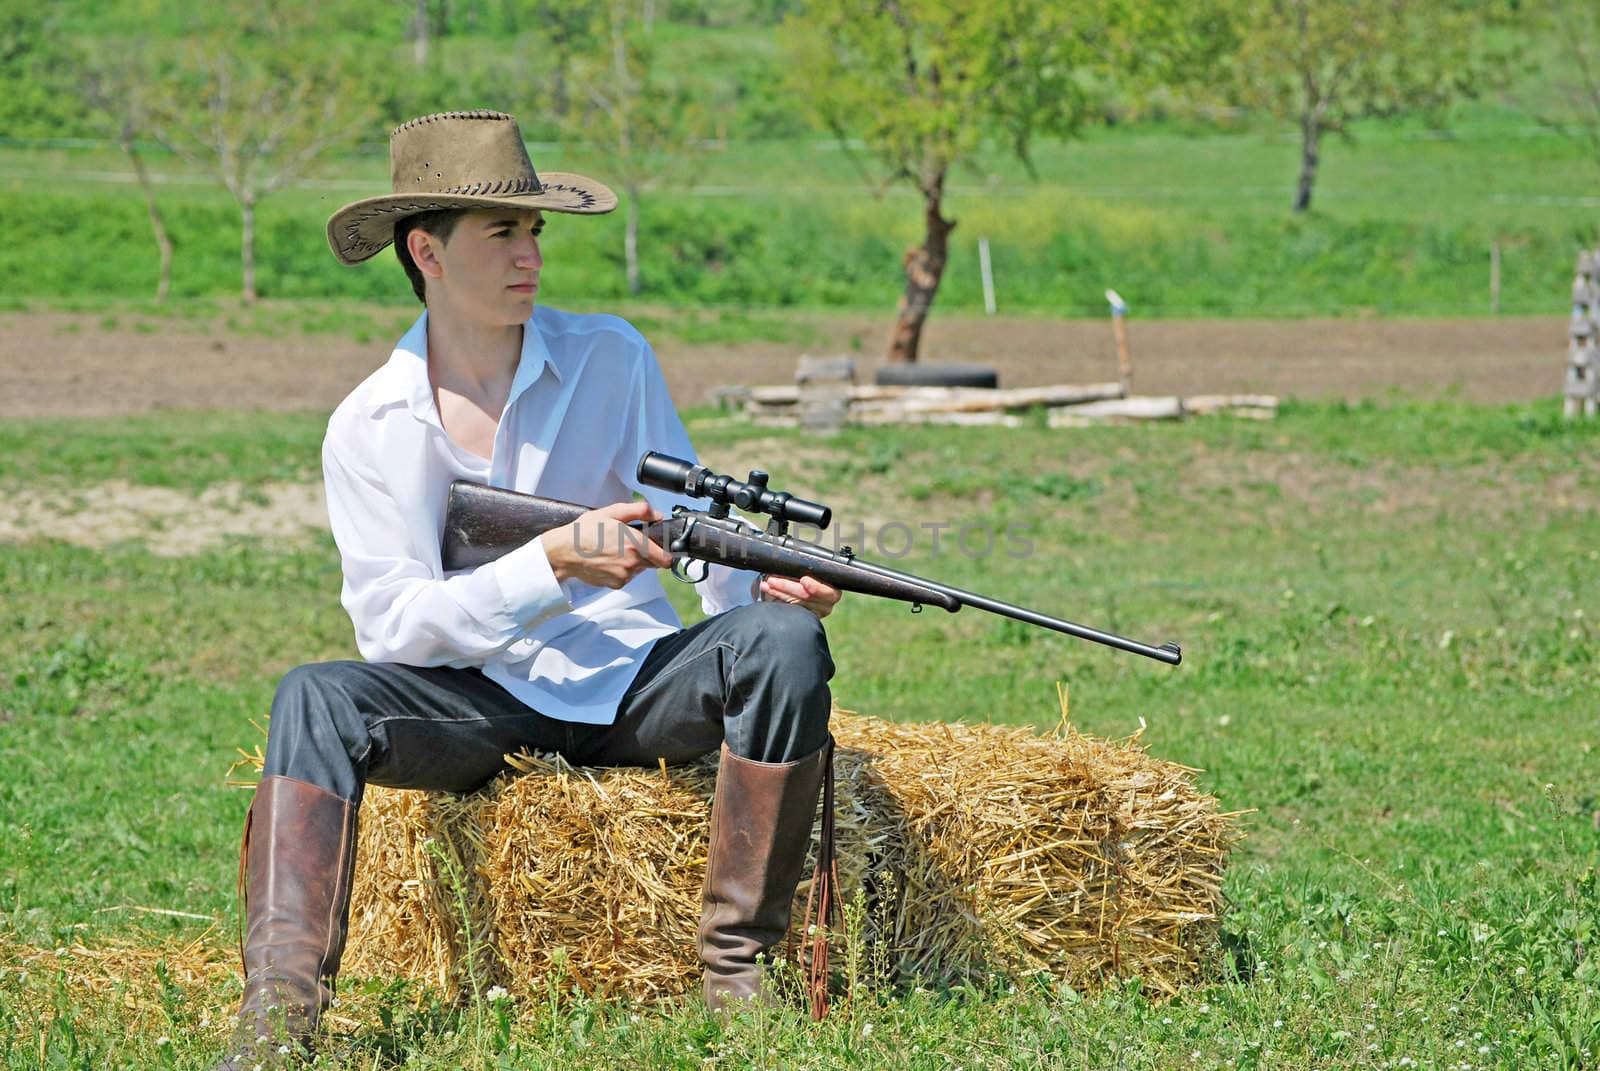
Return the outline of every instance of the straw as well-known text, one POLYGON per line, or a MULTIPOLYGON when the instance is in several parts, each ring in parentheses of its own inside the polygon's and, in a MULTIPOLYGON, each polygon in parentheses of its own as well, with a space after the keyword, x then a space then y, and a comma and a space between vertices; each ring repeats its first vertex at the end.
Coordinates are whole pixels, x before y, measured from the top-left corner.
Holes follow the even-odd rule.
MULTIPOLYGON (((1222 876, 1229 852, 1240 836, 1237 820, 1194 786, 1194 769, 1148 756, 1136 737, 1114 743, 1080 735, 1064 721, 1052 735, 994 725, 896 724, 836 711, 837 835, 842 895, 855 899, 862 980, 940 984, 1043 971, 1088 992, 1113 979, 1142 978, 1148 992, 1167 994, 1216 974, 1222 876)), ((494 983, 534 992, 554 983, 600 997, 671 998, 699 984, 695 943, 716 757, 669 769, 574 768, 555 756, 522 755, 491 785, 466 797, 369 788, 363 806, 347 970, 415 977, 457 996, 494 983)), ((807 890, 804 881, 796 899, 794 933, 807 890)))

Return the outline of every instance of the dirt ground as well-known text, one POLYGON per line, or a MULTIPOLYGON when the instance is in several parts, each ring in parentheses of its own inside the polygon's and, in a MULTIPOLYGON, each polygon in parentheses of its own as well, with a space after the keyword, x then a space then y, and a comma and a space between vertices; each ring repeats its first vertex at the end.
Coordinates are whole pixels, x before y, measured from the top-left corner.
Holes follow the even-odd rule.
MULTIPOLYGON (((1178 320, 1129 323, 1136 394, 1267 393, 1306 399, 1371 397, 1393 392, 1422 398, 1454 393, 1469 400, 1490 402, 1548 396, 1559 392, 1565 360, 1565 319, 1554 316, 1533 318, 1402 320, 1178 320)), ((140 412, 163 408, 328 409, 387 357, 389 342, 360 343, 337 335, 287 335, 280 339, 157 323, 107 329, 93 315, 36 312, 0 314, 0 418, 140 412)), ((986 364, 999 370, 1002 387, 1115 380, 1115 351, 1109 322, 940 316, 935 312, 924 335, 924 361, 986 364)), ((876 317, 811 317, 820 341, 810 346, 763 342, 693 346, 664 339, 657 346, 670 388, 680 405, 700 404, 718 385, 790 383, 800 353, 856 353, 859 379, 869 382, 890 322, 887 314, 876 317)))
MULTIPOLYGON (((1456 395, 1479 402, 1524 399, 1557 393, 1565 361, 1564 319, 1439 320, 1162 321, 1130 324, 1136 394, 1268 393, 1301 398, 1456 395)), ((288 334, 279 340, 186 322, 143 321, 111 328, 96 316, 59 313, 0 314, 0 419, 36 416, 93 416, 170 409, 329 410, 388 354, 388 342, 361 343, 335 335, 288 334)), ((8 488, 9 513, 0 520, 0 543, 43 537, 97 547, 137 538, 162 555, 194 553, 230 533, 296 540, 326 527, 320 484, 279 484, 246 498, 233 486, 215 487, 198 502, 164 490, 117 483, 94 488, 95 510, 86 510, 78 489, 8 488)), ((1113 336, 1105 322, 933 317, 925 334, 925 361, 983 364, 997 368, 1002 386, 1103 382, 1117 377, 1113 336)), ((657 346, 670 388, 680 404, 701 404, 718 385, 791 383, 800 346, 762 342, 693 346, 662 339, 657 346)), ((859 380, 870 383, 888 318, 809 317, 819 342, 803 349, 816 354, 856 353, 859 380)))

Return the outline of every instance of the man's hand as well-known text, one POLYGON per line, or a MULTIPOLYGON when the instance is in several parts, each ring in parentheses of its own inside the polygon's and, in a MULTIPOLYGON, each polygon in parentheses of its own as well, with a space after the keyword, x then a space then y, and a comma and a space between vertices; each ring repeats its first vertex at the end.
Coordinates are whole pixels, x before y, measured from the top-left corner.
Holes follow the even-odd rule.
POLYGON ((760 595, 763 601, 790 603, 803 606, 821 618, 827 617, 841 598, 842 591, 808 575, 798 579, 769 575, 763 575, 759 584, 760 595))
POLYGON ((661 520, 663 516, 643 501, 616 504, 589 511, 569 524, 544 533, 540 539, 557 580, 575 579, 598 587, 617 589, 647 569, 671 567, 672 557, 628 523, 636 521, 651 522, 661 520))

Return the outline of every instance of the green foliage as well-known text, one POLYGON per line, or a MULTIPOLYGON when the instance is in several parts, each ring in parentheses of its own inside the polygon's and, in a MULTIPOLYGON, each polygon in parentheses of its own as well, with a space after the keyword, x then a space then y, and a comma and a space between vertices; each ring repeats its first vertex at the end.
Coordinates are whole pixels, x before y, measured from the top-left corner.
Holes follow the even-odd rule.
MULTIPOLYGON (((1127 198, 1086 199, 1058 189, 1016 199, 965 198, 967 228, 954 242, 942 299, 955 308, 982 308, 975 241, 989 235, 1002 307, 1078 316, 1104 315, 1103 288, 1112 281, 1134 305, 1136 315, 1457 314, 1479 310, 1486 302, 1486 249, 1495 240, 1504 248, 1503 311, 1530 314, 1561 308, 1578 236, 1562 224, 1502 223, 1494 219, 1375 218, 1360 212, 1289 217, 1273 208, 1212 208, 1201 202, 1154 212, 1127 198)), ((683 193, 657 196, 640 221, 643 296, 681 308, 890 308, 901 286, 898 255, 906 235, 880 223, 882 208, 804 197, 701 197, 683 193)), ((140 299, 153 292, 158 260, 138 196, 92 188, 78 192, 16 191, 8 194, 8 223, 15 240, 0 251, 11 299, 140 299), (98 252, 90 258, 72 254, 90 242, 98 252)), ((282 299, 349 299, 415 307, 408 285, 391 255, 354 269, 340 267, 328 253, 323 230, 329 201, 285 196, 264 202, 258 215, 257 254, 261 296, 282 299)), ((623 220, 615 215, 590 219, 553 218, 546 231, 543 300, 555 306, 599 307, 628 297, 621 262, 623 220)), ((164 212, 175 246, 173 296, 190 300, 234 292, 240 256, 237 209, 219 199, 162 191, 164 212)))
POLYGON ((51 4, 16 3, 0 7, 0 137, 58 137, 68 132, 83 113, 83 105, 75 99, 70 63, 73 50, 62 30, 60 12, 51 4))
POLYGON ((1480 94, 1505 72, 1505 51, 1491 44, 1490 33, 1514 8, 1500 3, 1397 5, 1381 0, 1342 0, 1336 3, 1313 3, 1306 0, 1246 0, 1240 11, 1241 36, 1229 73, 1240 101, 1282 118, 1302 121, 1314 117, 1323 130, 1340 131, 1356 118, 1435 111, 1458 97, 1480 94))
MULTIPOLYGON (((1003 121, 947 178, 945 213, 957 220, 940 301, 965 309, 981 303, 976 239, 989 236, 1001 308, 1103 316, 1102 290, 1115 284, 1141 315, 1425 314, 1475 312, 1487 307, 1488 246, 1497 241, 1503 253, 1505 313, 1559 312, 1575 248, 1595 243, 1595 219, 1580 203, 1594 170, 1584 151, 1490 101, 1457 108, 1448 133, 1419 118, 1356 122, 1358 139, 1320 165, 1318 212, 1285 221, 1279 192, 1289 177, 1283 125, 1204 122, 1172 89, 1147 100, 1136 96, 1182 66, 1209 71, 1208 53, 1231 41, 1225 8, 1123 4, 1107 46, 1125 76, 1115 86, 1093 60, 1063 93, 1088 101, 1076 139, 1040 135, 1026 142, 1031 169, 1015 161, 1003 121), (1125 120, 1166 110, 1187 118, 1164 123, 1125 120)), ((831 94, 833 82, 780 49, 773 24, 788 8, 805 49, 823 49, 831 38, 793 4, 728 1, 708 7, 659 3, 648 35, 657 82, 700 106, 714 141, 695 155, 692 175, 667 176, 650 195, 640 220, 641 298, 655 305, 890 308, 903 286, 902 251, 918 240, 920 206, 909 193, 862 176, 858 151, 801 137, 803 106, 781 82, 786 69, 805 73, 807 94, 831 94)), ((387 188, 386 134, 397 118, 465 103, 507 106, 519 114, 538 168, 581 171, 622 184, 594 146, 539 143, 564 137, 560 117, 583 112, 572 70, 595 59, 589 10, 528 0, 434 4, 436 34, 426 67, 415 66, 406 32, 415 5, 378 0, 334 0, 320 5, 283 4, 286 18, 315 16, 320 50, 359 59, 351 89, 379 102, 358 147, 311 167, 300 184, 264 202, 257 215, 258 290, 263 297, 411 301, 391 257, 348 271, 331 262, 321 232, 333 207, 387 188)), ((9 309, 29 299, 143 298, 155 289, 157 255, 143 206, 124 177, 128 161, 106 149, 0 145, 0 190, 15 240, 0 255, 9 309)), ((7 10, 18 46, 0 60, 0 115, 21 114, 57 53, 167 57, 227 22, 227 4, 64 1, 7 10)), ((140 144, 176 245, 174 299, 229 294, 241 264, 240 214, 200 170, 145 139, 140 144)), ((546 300, 594 307, 626 296, 621 214, 551 224, 546 300)), ((48 121, 24 128, 0 118, 0 137, 106 137, 105 115, 50 89, 48 121)), ((938 8, 962 32, 1013 16, 1016 4, 970 18, 938 8)), ((1555 63, 1521 76, 1558 98, 1555 63)), ((1022 57, 1048 47, 1023 34, 1022 57)), ((886 83, 871 100, 891 101, 895 87, 886 83)), ((316 63, 317 49, 290 52, 316 63)))
POLYGON ((1531 0, 1522 6, 1538 32, 1528 51, 1527 65, 1544 77, 1526 79, 1530 83, 1516 93, 1520 104, 1553 128, 1563 131, 1587 148, 1592 163, 1600 169, 1600 10, 1585 0, 1531 0))
POLYGON ((1218 70, 1239 102, 1295 122, 1301 131, 1302 173, 1294 207, 1299 211, 1309 207, 1319 156, 1319 138, 1323 132, 1343 132, 1355 119, 1411 113, 1438 113, 1455 99, 1475 96, 1505 82, 1510 39, 1493 35, 1514 13, 1514 6, 1500 2, 1460 4, 1397 4, 1387 0, 1241 0, 1238 6, 1240 40, 1229 62, 1218 70))

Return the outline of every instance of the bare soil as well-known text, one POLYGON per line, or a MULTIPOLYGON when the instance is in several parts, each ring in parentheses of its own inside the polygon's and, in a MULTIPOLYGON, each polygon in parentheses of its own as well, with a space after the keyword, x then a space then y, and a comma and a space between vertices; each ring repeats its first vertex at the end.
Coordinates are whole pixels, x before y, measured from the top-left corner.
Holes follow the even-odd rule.
MULTIPOLYGON (((1497 402, 1558 394, 1565 362, 1565 319, 1553 317, 1456 320, 1206 320, 1134 321, 1129 324, 1136 394, 1266 393, 1305 399, 1457 395, 1470 401, 1497 402)), ((106 329, 92 315, 34 312, 0 314, 0 418, 103 415, 169 409, 329 410, 388 355, 388 341, 362 343, 334 334, 247 335, 197 324, 155 321, 106 329)), ((1118 371, 1109 323, 1012 317, 934 317, 924 334, 924 362, 981 363, 998 369, 1002 387, 1110 381, 1118 371)), ((801 346, 770 342, 694 345, 663 339, 656 345, 673 396, 682 405, 701 404, 718 385, 791 382, 801 346)), ((817 341, 803 350, 817 354, 854 353, 860 379, 869 382, 888 331, 889 317, 797 315, 812 325, 817 341)))
MULTIPOLYGON (((1549 396, 1559 391, 1565 359, 1565 320, 1550 317, 1464 320, 1155 321, 1130 324, 1136 394, 1267 393, 1306 399, 1456 395, 1473 401, 1494 402, 1549 396)), ((0 314, 0 419, 51 416, 98 416, 172 409, 329 410, 388 355, 388 342, 361 343, 340 335, 287 333, 274 339, 194 322, 149 320, 112 328, 94 316, 68 313, 0 314)), ((326 527, 319 485, 276 485, 247 495, 237 487, 213 487, 199 502, 159 489, 114 484, 93 489, 94 511, 66 489, 7 488, 11 511, 0 523, 0 543, 43 537, 94 546, 139 539, 159 554, 192 554, 230 533, 294 541, 326 527)), ((934 317, 924 337, 924 361, 986 364, 999 370, 1002 387, 1115 380, 1118 366, 1110 326, 1104 322, 934 317)), ((800 346, 765 342, 692 346, 664 338, 656 345, 671 391, 681 405, 702 404, 719 385, 791 382, 800 346)), ((871 381, 888 318, 806 316, 817 342, 805 349, 816 354, 854 353, 861 381, 871 381)), ((1289 473, 1263 474, 1281 483, 1289 473)))

